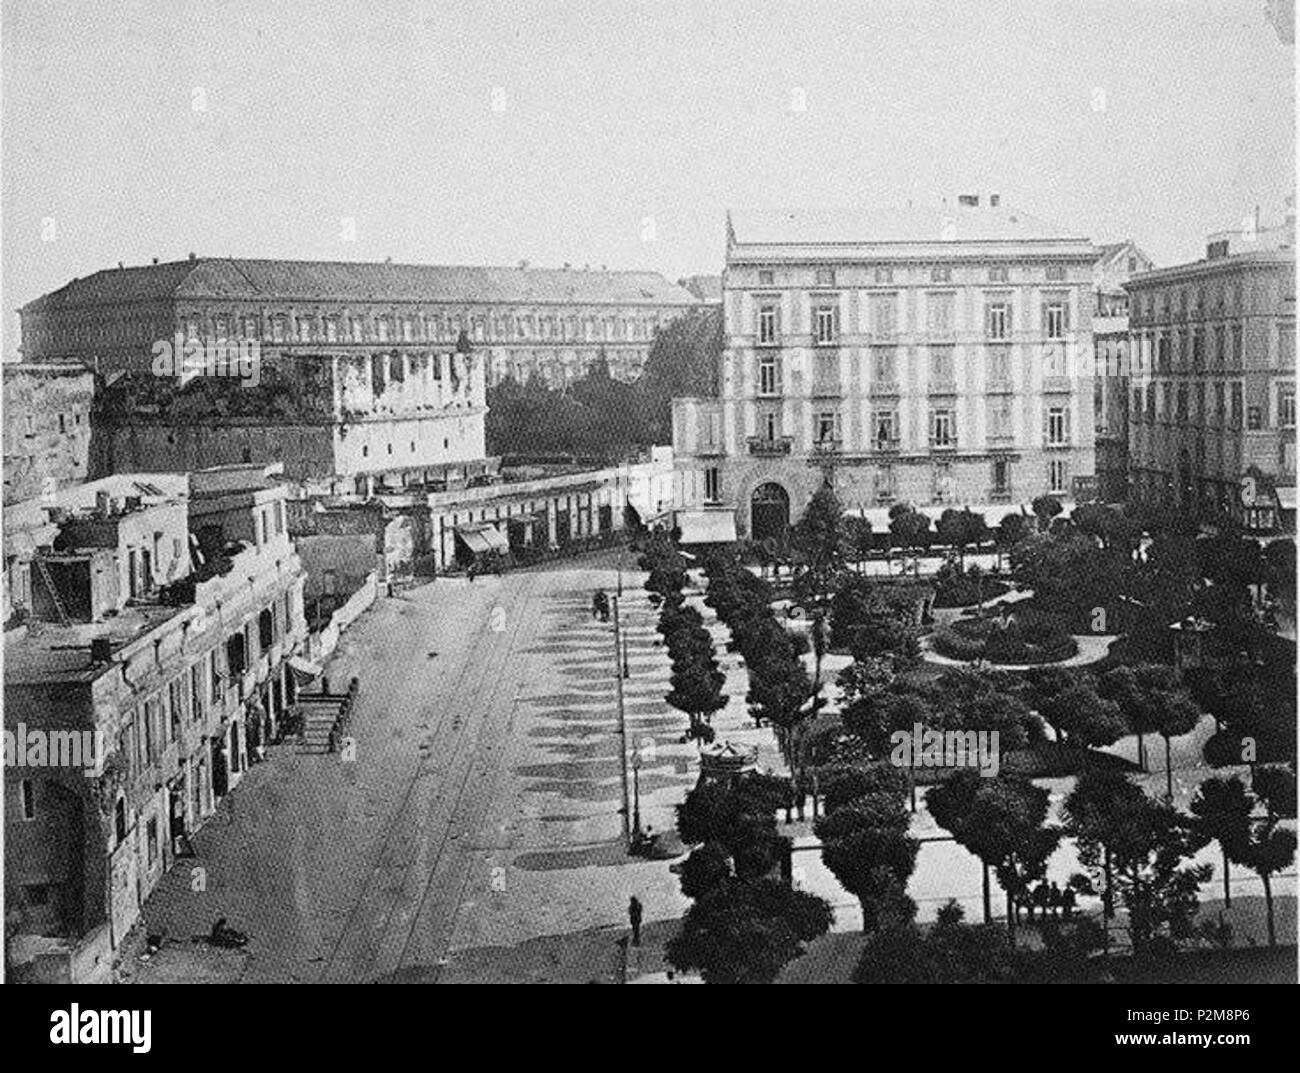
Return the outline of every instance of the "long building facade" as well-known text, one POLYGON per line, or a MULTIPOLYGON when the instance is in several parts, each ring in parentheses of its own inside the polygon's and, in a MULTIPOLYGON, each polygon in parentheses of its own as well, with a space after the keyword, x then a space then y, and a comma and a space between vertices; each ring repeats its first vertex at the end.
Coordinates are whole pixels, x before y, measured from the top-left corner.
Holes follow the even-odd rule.
POLYGON ((1129 456, 1133 498, 1144 504, 1179 510, 1209 523, 1229 521, 1260 534, 1295 527, 1295 255, 1293 214, 1283 226, 1211 235, 1205 260, 1139 274, 1125 285, 1130 297, 1132 383, 1129 410, 1129 456))
POLYGON ((674 435, 680 507, 730 509, 740 536, 780 538, 822 482, 830 482, 846 506, 885 526, 889 507, 902 501, 934 513, 951 504, 1005 512, 1048 492, 1068 501, 1094 496, 1092 289, 1097 250, 1089 241, 989 200, 971 194, 934 211, 762 214, 729 220, 724 294, 725 342, 718 397, 674 400, 674 435))
POLYGON ((142 905, 184 844, 241 779, 296 698, 291 661, 306 645, 302 568, 287 532, 284 488, 254 467, 229 467, 192 474, 117 475, 6 510, 5 750, 5 870, 7 953, 11 966, 55 957, 71 980, 107 981, 113 953, 138 919, 142 905))
POLYGON ((509 376, 521 380, 537 375, 553 387, 574 380, 603 357, 614 377, 638 378, 658 327, 702 304, 695 296, 656 273, 555 269, 462 267, 190 257, 185 261, 105 270, 73 282, 21 308, 23 359, 77 361, 105 377, 99 424, 105 429, 98 473, 282 461, 288 478, 313 482, 326 494, 420 485, 453 490, 494 471, 483 442, 487 387, 509 376), (202 372, 188 375, 181 357, 191 351, 202 372))

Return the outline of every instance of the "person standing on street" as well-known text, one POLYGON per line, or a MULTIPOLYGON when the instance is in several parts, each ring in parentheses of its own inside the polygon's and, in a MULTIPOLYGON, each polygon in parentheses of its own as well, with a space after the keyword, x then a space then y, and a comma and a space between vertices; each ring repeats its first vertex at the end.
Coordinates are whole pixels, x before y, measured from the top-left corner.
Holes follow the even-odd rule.
POLYGON ((632 945, 637 947, 641 946, 641 927, 643 916, 643 909, 642 904, 636 896, 632 896, 629 903, 628 916, 632 932, 632 945))

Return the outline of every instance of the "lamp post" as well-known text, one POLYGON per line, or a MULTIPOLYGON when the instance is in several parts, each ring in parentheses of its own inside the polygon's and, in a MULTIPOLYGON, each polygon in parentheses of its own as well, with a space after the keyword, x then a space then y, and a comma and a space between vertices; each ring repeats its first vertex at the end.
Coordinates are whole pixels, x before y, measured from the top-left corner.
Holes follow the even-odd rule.
POLYGON ((620 746, 620 759, 622 806, 621 810, 623 839, 630 849, 631 833, 629 824, 628 754, 623 679, 621 660, 619 601, 615 596, 612 601, 614 625, 614 674, 616 685, 617 715, 620 746))
POLYGON ((636 748, 632 754, 633 794, 633 827, 636 837, 640 838, 642 832, 639 793, 639 772, 641 764, 640 748, 636 748))

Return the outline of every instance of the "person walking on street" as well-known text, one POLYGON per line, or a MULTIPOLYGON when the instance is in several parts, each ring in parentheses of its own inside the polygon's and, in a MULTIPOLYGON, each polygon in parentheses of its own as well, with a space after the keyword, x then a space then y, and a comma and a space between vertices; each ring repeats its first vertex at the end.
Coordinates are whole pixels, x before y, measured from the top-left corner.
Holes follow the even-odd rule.
POLYGON ((643 909, 642 904, 636 896, 632 896, 629 901, 628 916, 632 933, 632 945, 637 947, 641 946, 641 927, 643 916, 643 909))

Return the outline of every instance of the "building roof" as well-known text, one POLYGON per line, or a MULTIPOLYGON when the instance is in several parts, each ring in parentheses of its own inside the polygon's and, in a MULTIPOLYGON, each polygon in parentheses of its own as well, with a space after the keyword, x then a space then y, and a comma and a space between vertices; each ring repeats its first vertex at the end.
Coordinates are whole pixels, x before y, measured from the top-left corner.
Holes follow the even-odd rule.
POLYGON ((742 211, 730 213, 729 237, 737 244, 831 244, 960 242, 1087 241, 1083 235, 1056 226, 1014 208, 1002 206, 943 204, 934 206, 777 211, 742 211))
POLYGON ((697 298, 656 272, 508 267, 415 265, 386 263, 197 258, 178 262, 104 270, 70 283, 25 305, 20 312, 39 312, 90 305, 195 299, 387 301, 641 305, 695 305, 697 298))

